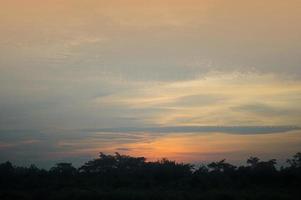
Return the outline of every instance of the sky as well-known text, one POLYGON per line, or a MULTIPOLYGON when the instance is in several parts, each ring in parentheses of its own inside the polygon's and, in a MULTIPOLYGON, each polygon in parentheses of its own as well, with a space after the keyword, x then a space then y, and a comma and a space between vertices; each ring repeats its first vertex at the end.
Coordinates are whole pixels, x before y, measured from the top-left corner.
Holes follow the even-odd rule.
POLYGON ((301 1, 296 0, 113 0, 0 0, 0 161, 11 160, 21 163, 37 162, 45 166, 60 159, 81 162, 96 155, 100 151, 110 152, 119 151, 133 155, 143 154, 151 159, 165 156, 181 161, 193 162, 223 158, 235 161, 241 160, 252 154, 283 159, 300 150, 301 140, 301 87, 301 1), (251 127, 267 127, 270 131, 259 131, 251 127), (225 127, 211 130, 199 128, 204 127, 225 127), (227 127, 237 127, 236 131, 228 131, 227 127))

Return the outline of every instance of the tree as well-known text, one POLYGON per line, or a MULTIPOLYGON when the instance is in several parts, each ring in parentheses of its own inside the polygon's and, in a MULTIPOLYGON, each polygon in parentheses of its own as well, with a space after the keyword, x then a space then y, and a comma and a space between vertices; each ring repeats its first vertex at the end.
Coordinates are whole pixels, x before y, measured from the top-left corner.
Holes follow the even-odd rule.
POLYGON ((127 172, 132 171, 141 167, 144 165, 146 159, 143 157, 132 157, 124 155, 120 155, 119 153, 115 153, 115 155, 107 155, 101 152, 99 155, 99 158, 93 160, 86 163, 79 169, 81 172, 90 173, 107 173, 115 171, 117 171, 122 172, 120 171, 127 172))
POLYGON ((7 162, 0 164, 0 171, 1 175, 7 175, 13 173, 14 169, 13 164, 12 166, 11 162, 7 161, 7 162))
POLYGON ((288 159, 287 162, 290 166, 292 168, 301 168, 301 152, 299 152, 295 154, 292 159, 288 159))
POLYGON ((211 168, 211 171, 216 172, 226 172, 233 171, 237 168, 236 167, 230 164, 225 162, 225 159, 222 160, 217 162, 213 162, 207 165, 210 170, 211 168))
POLYGON ((256 157, 250 157, 247 161, 247 165, 248 164, 252 167, 250 168, 254 168, 253 169, 257 167, 258 164, 260 159, 256 157))
POLYGON ((50 171, 50 172, 64 176, 71 176, 75 174, 76 172, 76 168, 71 165, 73 164, 69 163, 57 163, 56 166, 51 168, 50 171))
POLYGON ((272 159, 267 161, 260 161, 260 159, 256 157, 251 157, 247 160, 247 164, 249 164, 251 169, 253 170, 271 172, 275 171, 276 169, 275 165, 277 164, 276 159, 272 159))

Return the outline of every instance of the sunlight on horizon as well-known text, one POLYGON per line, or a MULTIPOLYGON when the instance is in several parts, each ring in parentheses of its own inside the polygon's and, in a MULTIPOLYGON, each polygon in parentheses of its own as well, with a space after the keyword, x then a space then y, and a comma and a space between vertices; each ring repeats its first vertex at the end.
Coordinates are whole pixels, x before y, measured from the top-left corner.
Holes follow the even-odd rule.
MULTIPOLYGON (((273 158, 285 158, 285 155, 291 154, 291 155, 300 150, 301 138, 301 131, 293 131, 285 133, 266 134, 260 135, 240 135, 221 133, 183 133, 169 134, 150 139, 139 141, 133 143, 117 144, 111 144, 106 148, 95 148, 99 151, 110 153, 117 152, 134 156, 143 156, 150 160, 157 160, 163 158, 167 158, 181 162, 196 163, 214 161, 224 159, 224 158, 231 162, 237 163, 241 163, 251 156, 258 156, 264 159, 273 158)), ((95 149, 93 153, 94 155, 96 150, 95 149)))

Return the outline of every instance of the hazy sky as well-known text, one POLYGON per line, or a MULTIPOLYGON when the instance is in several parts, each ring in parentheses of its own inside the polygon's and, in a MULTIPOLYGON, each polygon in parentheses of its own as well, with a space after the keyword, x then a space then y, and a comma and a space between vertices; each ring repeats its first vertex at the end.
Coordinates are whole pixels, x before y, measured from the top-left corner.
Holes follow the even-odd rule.
MULTIPOLYGON (((69 130, 128 127, 189 126, 277 126, 288 125, 301 126, 301 0, 295 0, 87 0, 0 0, 0 130, 69 130)), ((4 137, 0 137, 0 149, 5 147, 4 137)))

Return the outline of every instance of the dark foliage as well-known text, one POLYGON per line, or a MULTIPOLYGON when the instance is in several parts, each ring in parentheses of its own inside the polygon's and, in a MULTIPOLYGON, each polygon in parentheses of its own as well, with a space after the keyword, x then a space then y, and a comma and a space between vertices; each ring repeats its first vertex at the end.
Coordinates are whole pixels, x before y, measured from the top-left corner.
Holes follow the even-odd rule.
POLYGON ((247 165, 237 167, 230 164, 224 160, 197 167, 189 164, 179 163, 165 159, 154 162, 146 162, 145 157, 131 157, 117 153, 114 155, 108 155, 100 153, 99 158, 89 161, 77 169, 70 163, 60 163, 48 170, 40 169, 33 165, 29 167, 17 167, 8 162, 0 164, 0 200, 24 199, 109 199, 135 200, 176 199, 218 199, 244 199, 248 200, 263 199, 300 199, 301 192, 301 153, 298 153, 291 158, 287 160, 287 167, 276 168, 276 160, 261 161, 258 157, 250 157, 247 161, 247 165))

